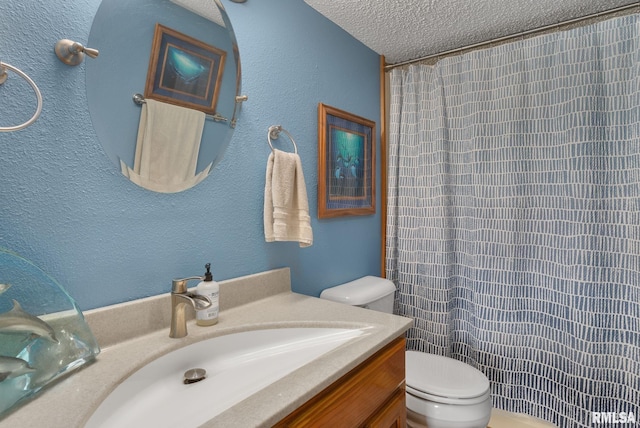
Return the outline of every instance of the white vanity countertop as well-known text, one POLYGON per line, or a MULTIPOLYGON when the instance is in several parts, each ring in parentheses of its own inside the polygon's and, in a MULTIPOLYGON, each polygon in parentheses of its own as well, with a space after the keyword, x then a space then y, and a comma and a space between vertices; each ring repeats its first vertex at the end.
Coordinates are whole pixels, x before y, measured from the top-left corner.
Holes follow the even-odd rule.
POLYGON ((203 426, 210 427, 270 427, 396 338, 402 335, 411 325, 411 319, 349 306, 290 292, 289 270, 287 268, 220 282, 220 316, 218 324, 210 327, 199 327, 192 319, 188 324, 188 336, 181 339, 168 338, 170 313, 169 294, 85 312, 85 316, 103 350, 96 361, 47 388, 0 421, 0 427, 61 428, 82 427, 97 407, 119 383, 143 365, 168 352, 194 342, 221 335, 254 329, 288 327, 322 327, 367 328, 367 334, 349 342, 315 360, 263 389, 217 416, 203 426))

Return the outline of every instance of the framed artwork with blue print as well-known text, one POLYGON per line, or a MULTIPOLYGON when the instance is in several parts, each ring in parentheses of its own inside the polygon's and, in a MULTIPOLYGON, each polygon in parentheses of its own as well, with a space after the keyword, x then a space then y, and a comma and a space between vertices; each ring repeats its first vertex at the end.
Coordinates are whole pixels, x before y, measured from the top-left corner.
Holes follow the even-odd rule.
POLYGON ((318 107, 318 218, 328 218, 342 216, 375 214, 375 122, 339 109, 320 103, 318 107))
POLYGON ((222 50, 157 23, 155 29, 144 95, 145 97, 176 105, 201 111, 207 114, 215 115, 217 102, 225 64, 226 52, 222 50))

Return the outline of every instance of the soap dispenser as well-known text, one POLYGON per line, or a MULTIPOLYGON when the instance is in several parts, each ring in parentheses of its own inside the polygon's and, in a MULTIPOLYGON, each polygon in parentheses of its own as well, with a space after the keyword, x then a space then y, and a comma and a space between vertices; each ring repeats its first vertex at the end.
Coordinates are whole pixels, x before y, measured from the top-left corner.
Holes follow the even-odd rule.
POLYGON ((211 300, 211 305, 209 308, 202 310, 196 312, 196 324, 202 326, 210 326, 216 324, 218 321, 219 307, 219 284, 213 280, 212 274, 210 270, 212 264, 208 263, 205 265, 206 269, 204 280, 197 284, 196 289, 196 294, 202 295, 207 297, 211 300))

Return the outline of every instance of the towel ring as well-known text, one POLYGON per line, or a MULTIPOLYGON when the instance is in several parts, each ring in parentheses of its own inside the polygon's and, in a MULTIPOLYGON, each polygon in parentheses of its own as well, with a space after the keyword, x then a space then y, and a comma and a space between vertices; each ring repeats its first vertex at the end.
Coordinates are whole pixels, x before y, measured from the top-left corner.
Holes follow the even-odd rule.
POLYGON ((297 153, 297 146, 291 134, 287 131, 280 125, 273 125, 268 128, 268 142, 273 152, 274 148, 271 139, 273 138, 274 140, 279 138, 280 132, 284 132, 288 136, 292 143, 294 147, 294 153, 298 154, 297 153))
POLYGON ((0 86, 6 81, 7 76, 6 69, 11 70, 20 76, 31 86, 35 93, 37 100, 37 106, 34 115, 28 120, 20 125, 5 127, 0 127, 0 132, 8 132, 21 130, 29 126, 37 120, 42 110, 43 99, 40 91, 35 83, 28 75, 17 68, 5 63, 0 62, 0 86))

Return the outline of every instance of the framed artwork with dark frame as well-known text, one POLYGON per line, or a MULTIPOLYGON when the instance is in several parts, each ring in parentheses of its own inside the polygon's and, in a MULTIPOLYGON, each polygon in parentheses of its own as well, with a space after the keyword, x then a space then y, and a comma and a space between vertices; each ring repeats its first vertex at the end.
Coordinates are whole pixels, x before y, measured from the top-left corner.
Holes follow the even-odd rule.
POLYGON ((144 97, 172 104, 205 112, 206 114, 215 115, 217 102, 226 58, 226 51, 222 50, 157 23, 155 30, 145 88, 144 97))
POLYGON ((318 218, 327 218, 352 215, 367 215, 375 213, 375 122, 333 107, 319 103, 318 111, 318 218))

